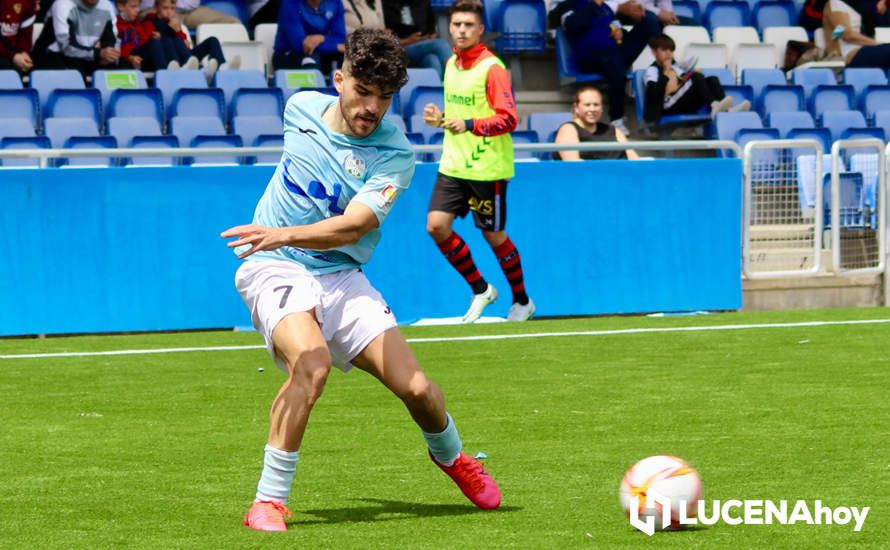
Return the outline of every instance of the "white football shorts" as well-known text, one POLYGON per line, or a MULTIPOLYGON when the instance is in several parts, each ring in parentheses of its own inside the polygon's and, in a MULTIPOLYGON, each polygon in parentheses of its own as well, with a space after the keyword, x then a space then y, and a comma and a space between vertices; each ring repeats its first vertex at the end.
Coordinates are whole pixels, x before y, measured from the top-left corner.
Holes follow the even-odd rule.
POLYGON ((350 362, 377 336, 397 325, 395 317, 379 292, 373 288, 361 269, 352 269, 315 276, 299 263, 275 260, 249 260, 242 263, 235 275, 236 288, 250 311, 254 327, 263 335, 267 349, 279 367, 287 373, 287 368, 274 351, 272 332, 280 321, 290 313, 314 311, 330 351, 333 365, 346 372, 353 366, 350 362))

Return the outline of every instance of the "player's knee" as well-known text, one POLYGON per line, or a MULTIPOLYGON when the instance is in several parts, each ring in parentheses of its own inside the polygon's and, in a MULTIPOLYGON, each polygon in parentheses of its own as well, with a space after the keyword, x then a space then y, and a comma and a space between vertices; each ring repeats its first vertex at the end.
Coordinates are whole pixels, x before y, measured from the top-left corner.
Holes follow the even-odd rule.
POLYGON ((303 388, 310 404, 314 403, 322 394, 330 369, 331 359, 329 351, 325 348, 317 348, 317 349, 305 351, 289 365, 292 383, 296 384, 303 388))
POLYGON ((418 372, 410 379, 403 392, 402 398, 406 403, 421 406, 434 401, 438 391, 438 387, 421 372, 418 372))
POLYGON ((451 234, 451 227, 447 224, 432 220, 428 220, 426 228, 427 232, 433 239, 437 243, 446 239, 451 234))

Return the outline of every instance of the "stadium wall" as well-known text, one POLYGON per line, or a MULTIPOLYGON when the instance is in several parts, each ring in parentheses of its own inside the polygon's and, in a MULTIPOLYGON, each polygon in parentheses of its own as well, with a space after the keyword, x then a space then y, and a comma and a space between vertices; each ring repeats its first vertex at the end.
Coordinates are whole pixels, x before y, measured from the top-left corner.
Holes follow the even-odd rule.
MULTIPOLYGON (((232 285, 238 261, 217 235, 226 227, 251 221, 255 204, 274 169, 268 166, 190 167, 4 170, 0 174, 1 230, 6 242, 0 277, 0 335, 169 330, 248 326, 251 319, 232 285)), ((680 159, 645 162, 601 161, 594 163, 518 163, 516 176, 509 188, 509 233, 521 251, 527 286, 542 316, 736 309, 741 308, 741 162, 737 159, 680 159)), ((466 284, 443 259, 425 232, 426 210, 437 166, 419 163, 411 189, 405 193, 384 225, 384 236, 366 273, 388 300, 403 324, 424 317, 461 316, 470 298, 466 284)), ((454 225, 471 246, 480 268, 503 296, 487 313, 504 316, 509 306, 509 288, 491 252, 468 219, 454 225)))

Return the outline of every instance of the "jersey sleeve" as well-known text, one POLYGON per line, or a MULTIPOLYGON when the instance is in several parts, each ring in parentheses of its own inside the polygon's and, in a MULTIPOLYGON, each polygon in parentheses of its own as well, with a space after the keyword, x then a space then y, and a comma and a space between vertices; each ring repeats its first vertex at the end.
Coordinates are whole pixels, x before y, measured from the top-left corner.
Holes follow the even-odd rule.
POLYGON ((378 218, 378 222, 382 224, 398 198, 409 186, 414 173, 415 161, 413 152, 409 149, 398 149, 396 153, 377 166, 372 174, 352 199, 370 208, 378 218))

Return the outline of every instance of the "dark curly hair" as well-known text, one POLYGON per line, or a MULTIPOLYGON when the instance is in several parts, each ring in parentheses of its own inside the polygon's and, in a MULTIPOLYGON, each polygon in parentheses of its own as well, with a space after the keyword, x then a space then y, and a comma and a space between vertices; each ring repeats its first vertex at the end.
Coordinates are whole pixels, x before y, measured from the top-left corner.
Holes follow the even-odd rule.
POLYGON ((376 86, 385 91, 397 91, 405 85, 408 79, 407 73, 408 57, 396 36, 383 30, 359 28, 347 36, 345 45, 344 70, 359 81, 376 86))

